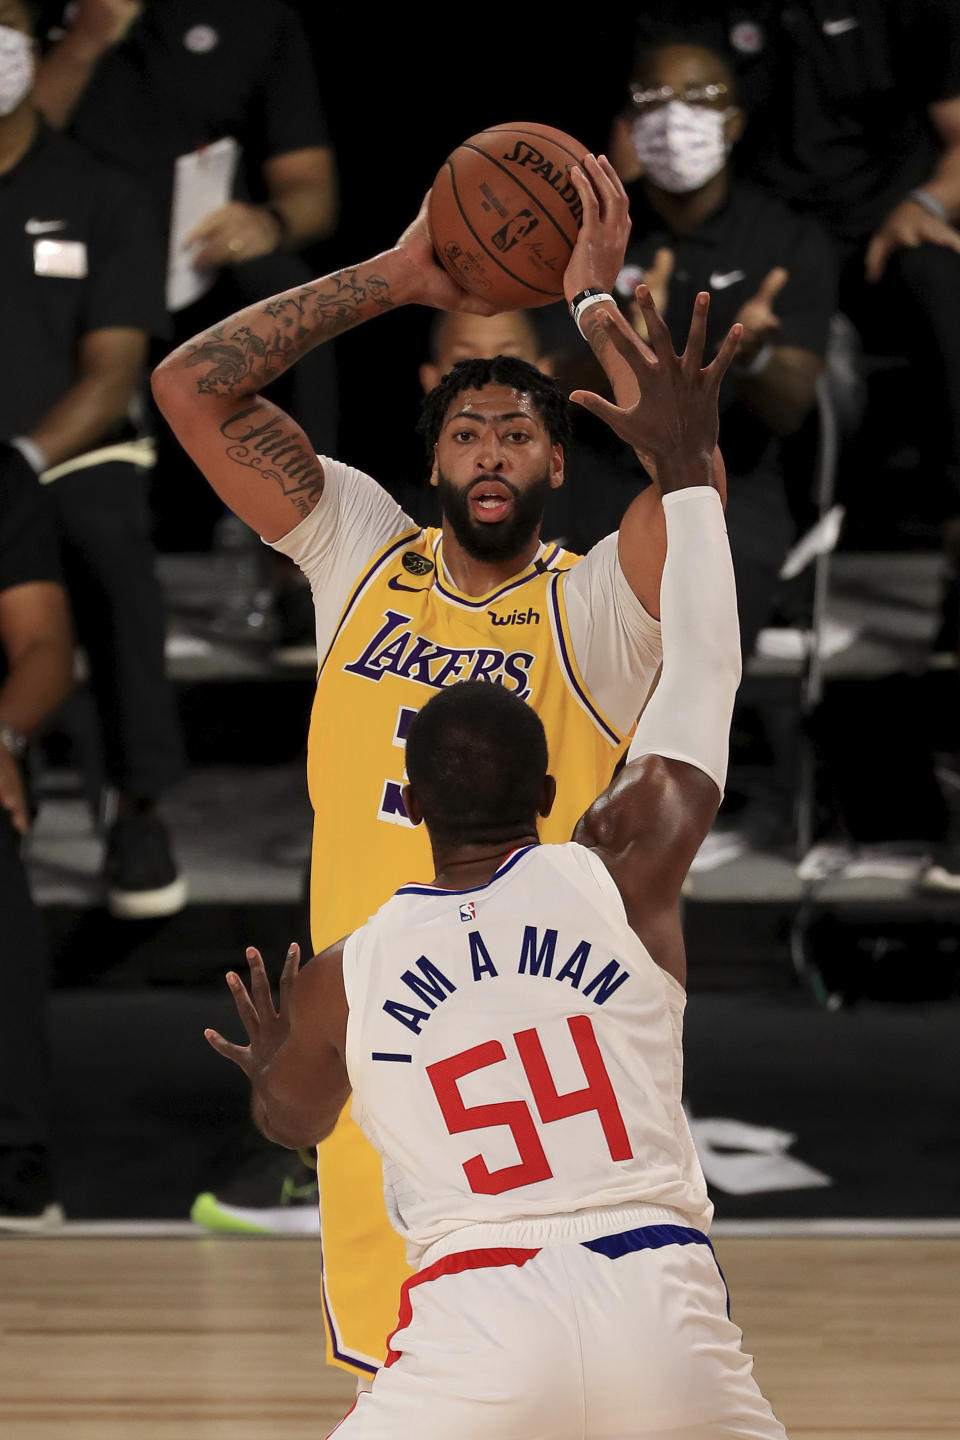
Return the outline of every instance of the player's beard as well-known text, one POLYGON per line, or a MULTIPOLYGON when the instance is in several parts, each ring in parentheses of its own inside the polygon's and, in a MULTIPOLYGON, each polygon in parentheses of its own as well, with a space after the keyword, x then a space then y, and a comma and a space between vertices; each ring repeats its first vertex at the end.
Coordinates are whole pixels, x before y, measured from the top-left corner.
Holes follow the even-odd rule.
POLYGON ((443 517, 448 521, 459 544, 474 559, 486 561, 504 561, 519 556, 535 536, 542 522, 550 485, 548 473, 521 490, 500 476, 480 476, 461 491, 438 470, 438 496, 443 517), (507 489, 513 500, 513 511, 505 520, 496 522, 477 522, 472 519, 469 509, 469 496, 488 479, 496 481, 507 489))

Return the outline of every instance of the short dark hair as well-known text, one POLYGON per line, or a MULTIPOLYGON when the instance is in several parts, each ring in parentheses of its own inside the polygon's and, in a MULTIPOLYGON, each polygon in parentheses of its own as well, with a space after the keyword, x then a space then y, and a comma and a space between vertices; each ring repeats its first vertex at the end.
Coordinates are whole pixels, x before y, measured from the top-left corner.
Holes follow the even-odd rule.
POLYGON ((566 447, 570 443, 571 425, 567 401, 558 383, 531 364, 517 357, 500 355, 492 358, 474 358, 458 361, 423 400, 418 428, 425 441, 428 454, 431 458, 448 410, 454 399, 465 390, 480 389, 489 385, 503 385, 529 395, 538 414, 546 428, 552 444, 566 447))
POLYGON ((495 843, 524 835, 535 825, 549 758, 543 724, 529 705, 494 682, 465 681, 441 690, 415 716, 406 739, 406 769, 430 835, 459 843, 495 843))
POLYGON ((631 70, 631 81, 644 80, 648 67, 658 53, 669 47, 680 46, 701 49, 719 59, 728 73, 728 98, 732 104, 739 105, 739 89, 735 55, 720 24, 703 18, 699 23, 675 24, 664 22, 647 26, 640 22, 631 70))

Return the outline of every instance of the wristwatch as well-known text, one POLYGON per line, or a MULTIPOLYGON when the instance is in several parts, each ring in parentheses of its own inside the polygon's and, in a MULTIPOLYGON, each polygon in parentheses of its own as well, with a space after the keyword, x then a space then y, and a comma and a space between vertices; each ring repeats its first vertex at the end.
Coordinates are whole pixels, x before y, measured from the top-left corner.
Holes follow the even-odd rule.
POLYGON ((27 737, 10 726, 5 724, 0 724, 0 743, 6 748, 13 758, 19 760, 25 751, 28 743, 27 737))

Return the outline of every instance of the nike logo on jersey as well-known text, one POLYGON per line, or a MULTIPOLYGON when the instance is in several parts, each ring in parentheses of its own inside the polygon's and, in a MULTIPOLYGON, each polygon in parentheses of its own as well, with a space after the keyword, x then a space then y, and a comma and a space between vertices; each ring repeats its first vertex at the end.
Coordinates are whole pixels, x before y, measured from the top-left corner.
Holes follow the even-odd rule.
POLYGON ((30 235, 39 235, 59 231, 67 227, 68 222, 64 220, 57 220, 43 221, 32 217, 25 223, 25 232, 30 235))
POLYGON ((397 577, 392 576, 387 580, 388 588, 397 591, 405 591, 415 593, 421 593, 430 586, 422 586, 408 585, 403 582, 397 577))
POLYGON ((713 272, 710 277, 709 284, 712 289, 722 290, 746 278, 745 272, 741 270, 734 270, 729 272, 713 272))
POLYGON ((343 671, 377 682, 389 674, 437 689, 464 680, 485 680, 500 684, 525 701, 530 694, 529 677, 536 655, 522 651, 509 652, 493 647, 457 648, 442 646, 414 632, 412 617, 389 609, 384 614, 384 623, 357 659, 343 666, 343 671))
POLYGON ((822 29, 824 34, 831 37, 837 36, 859 28, 859 20, 855 17, 845 17, 834 19, 823 20, 822 29))

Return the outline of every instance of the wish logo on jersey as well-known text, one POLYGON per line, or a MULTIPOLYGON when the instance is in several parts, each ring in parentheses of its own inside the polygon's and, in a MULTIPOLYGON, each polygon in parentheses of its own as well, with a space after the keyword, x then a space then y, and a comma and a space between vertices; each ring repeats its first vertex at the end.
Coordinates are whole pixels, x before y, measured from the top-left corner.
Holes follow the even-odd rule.
POLYGON ((384 614, 384 623, 357 659, 342 666, 344 672, 378 682, 386 675, 391 674, 438 690, 449 684, 467 680, 486 680, 500 684, 524 701, 530 696, 529 676, 536 656, 528 651, 508 651, 490 647, 457 648, 442 646, 422 635, 416 634, 411 616, 389 609, 384 614))

